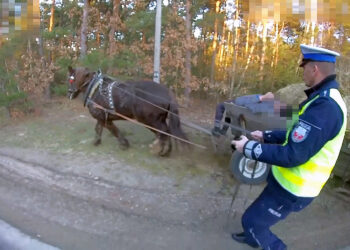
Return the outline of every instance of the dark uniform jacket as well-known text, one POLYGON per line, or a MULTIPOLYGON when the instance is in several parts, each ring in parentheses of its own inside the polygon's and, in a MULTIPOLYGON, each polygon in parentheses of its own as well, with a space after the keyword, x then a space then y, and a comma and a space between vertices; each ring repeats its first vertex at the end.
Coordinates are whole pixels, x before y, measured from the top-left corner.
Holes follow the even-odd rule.
POLYGON ((247 157, 274 165, 285 167, 294 167, 306 162, 322 148, 326 142, 334 138, 339 132, 343 123, 343 114, 341 109, 338 105, 329 95, 329 89, 334 88, 340 88, 335 79, 337 75, 330 75, 314 87, 306 90, 307 99, 299 105, 299 110, 306 103, 319 94, 320 97, 313 101, 303 114, 300 115, 298 123, 294 125, 293 129, 297 129, 297 126, 301 126, 303 133, 301 137, 297 138, 293 137, 293 132, 289 133, 287 144, 283 146, 286 135, 286 130, 282 131, 264 131, 264 144, 257 142, 253 144, 250 150, 246 150, 246 144, 243 151, 247 157))

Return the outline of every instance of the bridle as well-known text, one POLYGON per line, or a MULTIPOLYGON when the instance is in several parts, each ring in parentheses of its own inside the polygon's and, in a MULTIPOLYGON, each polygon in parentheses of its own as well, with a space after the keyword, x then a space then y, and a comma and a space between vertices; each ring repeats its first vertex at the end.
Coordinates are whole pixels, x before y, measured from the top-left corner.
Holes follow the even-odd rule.
POLYGON ((95 72, 93 76, 91 79, 90 79, 84 82, 78 89, 73 86, 73 84, 75 81, 75 76, 73 74, 69 77, 69 81, 70 87, 69 86, 68 91, 70 99, 72 99, 72 97, 75 93, 79 92, 94 79, 95 72))

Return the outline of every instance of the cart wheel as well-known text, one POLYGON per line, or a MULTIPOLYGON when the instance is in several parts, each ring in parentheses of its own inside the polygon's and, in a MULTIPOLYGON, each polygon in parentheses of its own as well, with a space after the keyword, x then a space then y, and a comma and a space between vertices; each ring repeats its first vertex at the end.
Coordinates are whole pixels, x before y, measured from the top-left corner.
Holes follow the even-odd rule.
POLYGON ((236 151, 231 155, 230 166, 231 170, 235 178, 242 182, 242 183, 249 184, 258 184, 263 183, 266 179, 268 174, 271 167, 271 165, 253 160, 245 157, 242 153, 236 151), (254 168, 255 166, 255 170, 254 172, 254 168))

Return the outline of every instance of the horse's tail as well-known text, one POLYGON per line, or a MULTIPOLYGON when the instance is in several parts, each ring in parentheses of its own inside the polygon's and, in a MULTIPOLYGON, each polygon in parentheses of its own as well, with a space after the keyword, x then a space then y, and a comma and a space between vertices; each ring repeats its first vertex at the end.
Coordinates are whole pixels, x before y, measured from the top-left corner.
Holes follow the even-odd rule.
POLYGON ((172 102, 171 101, 169 108, 169 125, 170 133, 175 136, 181 138, 185 140, 188 140, 187 136, 182 129, 179 117, 178 105, 176 103, 172 102))

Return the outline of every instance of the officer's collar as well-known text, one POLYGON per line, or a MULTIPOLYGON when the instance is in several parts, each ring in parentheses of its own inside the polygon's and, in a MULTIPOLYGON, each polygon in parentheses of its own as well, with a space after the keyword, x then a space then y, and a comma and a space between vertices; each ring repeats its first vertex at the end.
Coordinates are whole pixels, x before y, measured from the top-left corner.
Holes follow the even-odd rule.
POLYGON ((320 92, 322 89, 327 88, 338 88, 338 84, 334 81, 336 78, 336 74, 331 74, 333 75, 330 75, 325 78, 319 83, 313 87, 305 90, 304 91, 308 98, 315 92, 320 92))

